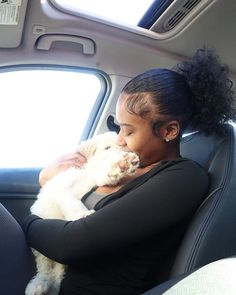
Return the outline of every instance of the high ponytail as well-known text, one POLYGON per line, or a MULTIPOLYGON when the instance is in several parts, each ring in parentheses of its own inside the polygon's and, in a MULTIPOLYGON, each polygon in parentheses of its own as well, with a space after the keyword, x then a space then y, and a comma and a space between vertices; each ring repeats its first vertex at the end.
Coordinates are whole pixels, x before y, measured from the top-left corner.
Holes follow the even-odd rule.
POLYGON ((222 65, 219 58, 212 49, 203 48, 198 50, 192 58, 177 65, 175 69, 178 73, 184 76, 191 90, 192 95, 189 98, 191 102, 192 108, 191 124, 192 128, 208 134, 214 132, 224 131, 225 123, 236 120, 236 113, 234 105, 235 101, 235 93, 233 90, 233 84, 229 77, 229 71, 227 65, 222 65))
POLYGON ((173 70, 158 68, 151 69, 135 77, 128 82, 122 90, 127 96, 126 103, 127 111, 145 118, 151 118, 151 122, 154 133, 158 136, 158 129, 166 122, 172 120, 178 120, 181 129, 180 135, 187 129, 191 129, 208 134, 211 133, 224 131, 227 122, 236 120, 236 112, 234 107, 235 99, 235 94, 232 87, 234 83, 228 78, 229 71, 227 66, 221 64, 217 55, 211 49, 203 48, 198 50, 190 60, 179 63, 173 70))

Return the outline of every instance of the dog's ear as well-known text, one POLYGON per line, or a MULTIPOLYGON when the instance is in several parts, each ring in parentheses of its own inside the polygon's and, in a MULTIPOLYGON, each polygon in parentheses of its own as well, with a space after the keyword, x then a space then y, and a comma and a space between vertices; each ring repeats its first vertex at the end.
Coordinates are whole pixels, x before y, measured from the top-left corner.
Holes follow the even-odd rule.
POLYGON ((90 138, 92 139, 89 139, 80 143, 76 150, 76 151, 80 153, 88 159, 92 157, 91 156, 95 153, 97 144, 96 143, 96 139, 94 138, 90 138))

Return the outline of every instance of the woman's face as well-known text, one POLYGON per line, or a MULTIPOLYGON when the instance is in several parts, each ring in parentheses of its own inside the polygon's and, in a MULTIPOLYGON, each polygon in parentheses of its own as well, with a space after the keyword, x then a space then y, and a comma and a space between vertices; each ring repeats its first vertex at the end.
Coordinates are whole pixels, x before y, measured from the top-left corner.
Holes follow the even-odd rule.
POLYGON ((116 110, 116 117, 120 127, 120 131, 118 137, 118 144, 123 147, 125 151, 132 151, 137 153, 140 159, 141 166, 145 166, 167 159, 169 154, 166 147, 166 143, 162 137, 154 135, 151 125, 151 118, 143 118, 135 114, 129 113, 126 108, 126 100, 128 96, 127 94, 122 94, 119 99, 117 103, 116 110))

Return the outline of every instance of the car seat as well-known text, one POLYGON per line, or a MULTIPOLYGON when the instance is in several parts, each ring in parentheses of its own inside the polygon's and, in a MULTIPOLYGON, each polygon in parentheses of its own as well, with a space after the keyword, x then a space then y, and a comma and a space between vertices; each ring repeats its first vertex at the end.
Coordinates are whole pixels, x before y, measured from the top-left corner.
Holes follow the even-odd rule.
POLYGON ((27 246, 23 232, 21 228, 17 222, 7 210, 0 203, 0 294, 11 295, 17 295, 24 294, 25 287, 34 274, 35 272, 35 265, 33 256, 30 250, 27 246))
POLYGON ((236 147, 235 143, 236 137, 236 132, 235 127, 229 124, 225 135, 210 135, 208 136, 197 133, 186 137, 181 144, 181 155, 193 159, 204 167, 208 171, 210 178, 210 185, 208 193, 204 201, 196 213, 185 235, 181 246, 179 250, 171 274, 171 278, 194 270, 213 261, 235 255, 236 251, 236 156, 236 147))
POLYGON ((225 135, 204 135, 197 132, 184 137, 180 145, 180 151, 182 156, 192 159, 202 165, 208 171, 210 179, 210 185, 207 196, 195 214, 185 234, 177 254, 170 276, 170 280, 160 285, 145 293, 145 295, 163 294, 169 288, 174 285, 179 281, 186 277, 186 275, 212 262, 235 255, 236 251, 236 156, 236 147, 235 143, 236 139, 236 128, 232 125, 228 123, 225 135))

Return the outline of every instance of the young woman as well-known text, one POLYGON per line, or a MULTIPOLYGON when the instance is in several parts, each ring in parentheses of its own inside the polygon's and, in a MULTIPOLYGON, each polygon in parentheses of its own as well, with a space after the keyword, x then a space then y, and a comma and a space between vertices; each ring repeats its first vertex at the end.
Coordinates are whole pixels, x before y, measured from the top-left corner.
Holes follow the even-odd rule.
MULTIPOLYGON (((90 295, 94 294, 111 295, 140 294, 154 285, 166 279, 184 231, 195 211, 203 200, 208 188, 208 175, 196 162, 180 157, 179 146, 181 135, 187 127, 200 132, 224 132, 225 123, 235 118, 235 112, 233 108, 234 96, 226 67, 221 65, 213 51, 200 48, 191 60, 182 63, 172 70, 164 69, 152 69, 132 79, 124 88, 118 99, 116 113, 120 128, 118 143, 124 150, 136 152, 140 158, 140 168, 132 178, 127 178, 115 187, 98 187, 84 196, 83 201, 88 208, 94 208, 96 212, 85 218, 75 221, 45 220, 33 215, 29 216, 23 226, 29 246, 34 248, 50 258, 68 266, 66 275, 61 286, 60 295, 71 294, 90 295)), ((60 171, 71 166, 81 167, 86 160, 81 154, 70 154, 63 157, 41 171, 40 184, 42 185, 60 171)))

